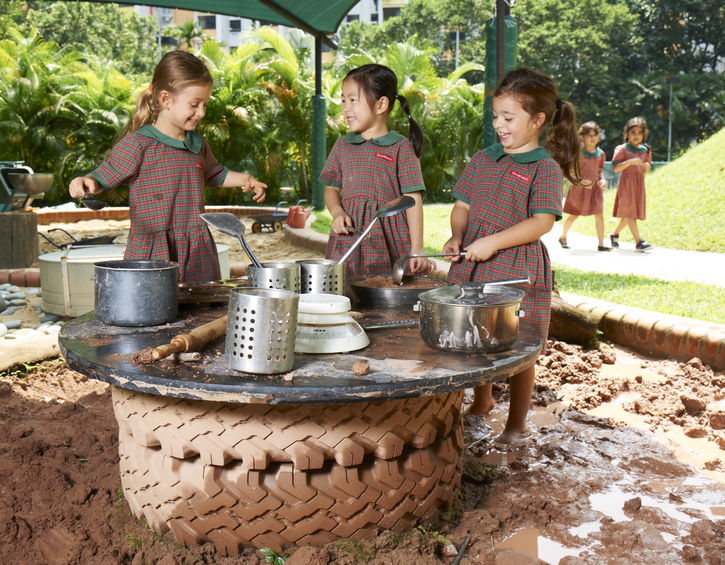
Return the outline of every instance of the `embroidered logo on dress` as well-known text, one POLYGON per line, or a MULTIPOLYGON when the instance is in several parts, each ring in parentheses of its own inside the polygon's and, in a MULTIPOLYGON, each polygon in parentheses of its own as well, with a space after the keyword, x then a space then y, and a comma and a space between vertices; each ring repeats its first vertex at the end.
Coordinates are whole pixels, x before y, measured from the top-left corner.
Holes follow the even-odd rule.
POLYGON ((375 153, 374 156, 380 158, 389 162, 394 162, 393 156, 392 158, 391 156, 381 153, 375 153))
POLYGON ((510 174, 515 177, 526 182, 530 182, 531 178, 516 171, 511 170, 513 171, 510 171, 510 174))
POLYGON ((200 163, 196 163, 195 166, 196 168, 201 169, 203 168, 203 165, 200 163))

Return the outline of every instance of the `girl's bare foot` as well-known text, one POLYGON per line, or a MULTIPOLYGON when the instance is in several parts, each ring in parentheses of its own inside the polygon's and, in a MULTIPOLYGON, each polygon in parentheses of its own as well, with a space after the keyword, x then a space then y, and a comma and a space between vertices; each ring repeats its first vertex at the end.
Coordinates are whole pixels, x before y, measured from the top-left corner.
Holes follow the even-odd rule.
POLYGON ((523 429, 515 430, 504 429, 503 432, 494 439, 494 443, 509 446, 514 446, 532 437, 532 430, 526 426, 523 429))
POLYGON ((483 416, 491 412, 495 406, 495 402, 491 399, 481 402, 474 399, 474 401, 471 405, 466 412, 466 414, 476 416, 483 416))

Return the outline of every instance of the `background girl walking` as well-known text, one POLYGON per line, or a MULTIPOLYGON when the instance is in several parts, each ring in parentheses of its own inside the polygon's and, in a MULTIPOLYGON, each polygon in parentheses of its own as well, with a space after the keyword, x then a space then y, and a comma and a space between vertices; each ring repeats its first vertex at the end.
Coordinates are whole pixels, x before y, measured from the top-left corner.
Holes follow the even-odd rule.
MULTIPOLYGON (((423 224, 422 193, 425 188, 418 158, 422 151, 423 133, 416 121, 411 117, 408 101, 397 92, 397 77, 389 68, 376 64, 368 64, 350 71, 342 82, 342 113, 349 126, 349 133, 336 141, 319 178, 326 184, 325 203, 333 219, 326 254, 326 258, 337 259, 349 249, 357 236, 351 228, 364 229, 373 219, 379 206, 404 194, 416 199, 416 205, 407 210, 405 217, 401 214, 381 219, 358 249, 346 262, 346 276, 348 280, 354 277, 390 273, 394 262, 402 255, 423 253, 423 224), (409 139, 388 128, 387 119, 397 99, 409 120, 409 139)), ((412 259, 408 264, 413 272, 424 272, 430 264, 426 258, 412 259)))
POLYGON ((646 211, 645 174, 651 170, 652 157, 650 148, 644 143, 649 133, 646 122, 642 117, 636 117, 629 120, 624 127, 624 137, 625 143, 616 147, 612 159, 613 171, 620 173, 613 211, 613 216, 621 219, 610 235, 610 240, 613 247, 619 247, 619 234, 624 227, 628 227, 636 243, 635 249, 644 252, 653 247, 641 238, 636 221, 646 219, 646 211))
POLYGON ((140 96, 124 136, 112 149, 107 159, 88 175, 75 178, 70 182, 69 193, 75 198, 129 184, 130 231, 124 258, 130 260, 168 260, 179 262, 179 280, 190 282, 215 280, 221 277, 215 243, 205 223, 198 215, 204 211, 204 186, 243 187, 243 192, 254 191, 254 201, 261 202, 265 199, 265 185, 246 173, 234 172, 219 164, 207 143, 194 130, 204 114, 213 86, 212 76, 202 61, 189 52, 175 51, 166 54, 156 66, 151 84, 140 96))
MULTIPOLYGON (((493 101, 493 126, 501 141, 474 155, 454 188, 455 203, 451 215, 452 236, 444 246, 444 252, 468 251, 463 260, 455 259, 449 273, 449 281, 460 284, 472 281, 483 282, 500 279, 529 277, 531 283, 522 302, 528 320, 543 344, 548 335, 552 282, 552 276, 547 250, 539 238, 550 230, 555 220, 561 218, 562 171, 572 183, 578 182, 579 141, 576 130, 576 117, 573 105, 558 98, 556 86, 548 76, 526 68, 508 72, 495 91, 493 101), (540 147, 540 137, 549 128, 545 147, 540 147)), ((499 441, 513 441, 527 433, 526 417, 535 380, 535 362, 510 378, 510 399, 508 419, 499 441)), ((485 414, 493 408, 492 384, 475 388, 474 402, 468 413, 485 414)))
POLYGON ((600 128, 595 122, 591 121, 580 125, 579 134, 581 145, 579 160, 582 178, 580 183, 571 185, 565 197, 563 211, 569 215, 564 223, 559 243, 565 249, 569 248, 567 241, 567 234, 576 219, 580 216, 595 215, 595 225, 598 241, 598 251, 610 251, 611 247, 604 246, 603 191, 606 186, 606 182, 603 176, 603 170, 605 162, 605 154, 598 146, 600 139, 600 128))

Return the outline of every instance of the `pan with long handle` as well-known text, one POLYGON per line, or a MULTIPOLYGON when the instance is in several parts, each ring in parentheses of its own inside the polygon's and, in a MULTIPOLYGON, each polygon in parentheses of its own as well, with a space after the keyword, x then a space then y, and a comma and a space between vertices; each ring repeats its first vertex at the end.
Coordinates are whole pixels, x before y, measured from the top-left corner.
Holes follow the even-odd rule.
POLYGON ((238 238, 241 244, 243 249, 248 256, 253 265, 259 269, 263 266, 251 250, 247 242, 244 237, 245 227, 243 223, 232 213, 227 213, 215 212, 213 213, 203 213, 199 216, 211 226, 221 232, 238 238))
POLYGON ((388 202, 379 207, 372 221, 358 237, 352 245, 338 261, 338 265, 344 263, 350 256, 372 229, 376 222, 381 218, 393 216, 415 205, 415 200, 409 196, 405 195, 388 202))

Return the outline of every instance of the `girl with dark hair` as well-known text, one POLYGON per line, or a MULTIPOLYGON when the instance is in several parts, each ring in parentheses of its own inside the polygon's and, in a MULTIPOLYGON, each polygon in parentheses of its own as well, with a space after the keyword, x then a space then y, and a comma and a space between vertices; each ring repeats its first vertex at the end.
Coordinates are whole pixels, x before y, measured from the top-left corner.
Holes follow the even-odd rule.
MULTIPOLYGON (((353 230, 365 228, 373 219, 378 208, 383 204, 404 194, 415 198, 416 204, 403 214, 381 219, 346 263, 346 276, 349 280, 355 277, 390 273, 394 262, 401 256, 423 253, 423 221, 422 194, 425 189, 419 159, 423 144, 423 132, 411 115, 407 99, 397 92, 397 77, 390 68, 377 64, 368 64, 350 71, 342 82, 342 112, 350 131, 335 143, 320 175, 320 180, 326 184, 325 203, 333 219, 326 254, 326 258, 337 259, 349 249, 356 236, 353 230), (388 128, 388 118, 397 100, 409 120, 409 139, 388 128)), ((415 258, 408 262, 412 273, 426 272, 431 266, 427 258, 415 258)))
MULTIPOLYGON (((572 104, 559 98, 552 78, 532 70, 523 68, 507 73, 495 91, 493 98, 493 126, 501 141, 474 155, 454 188, 455 203, 451 215, 452 236, 442 250, 453 253, 466 250, 465 259, 454 258, 449 274, 449 281, 457 284, 529 277, 530 282, 521 306, 543 346, 548 334, 552 285, 552 274, 547 251, 540 239, 562 215, 562 173, 573 182, 579 181, 579 140, 576 128, 576 112, 572 104), (548 129, 548 135, 542 148, 539 141, 548 129)), ((526 419, 535 380, 535 362, 511 377, 508 421, 498 440, 509 443, 528 434, 526 419)), ((482 415, 493 409, 492 384, 475 387, 470 414, 482 415)))
POLYGON ((629 120, 624 127, 624 139, 625 143, 616 147, 612 159, 613 171, 620 173, 613 211, 613 216, 620 219, 615 229, 610 235, 610 240, 613 247, 619 247, 619 234, 624 227, 628 227, 635 241, 635 250, 642 252, 650 250, 653 246, 641 238, 637 224, 637 220, 644 220, 646 216, 645 174, 651 170, 652 156, 650 149, 645 143, 649 132, 644 118, 636 117, 629 120))
POLYGON ((611 251, 611 248, 604 245, 603 191, 606 186, 606 182, 603 175, 603 170, 605 162, 605 153, 598 146, 600 139, 600 128, 595 122, 590 121, 580 125, 579 134, 582 146, 579 160, 582 178, 579 183, 571 185, 564 201, 563 211, 569 215, 564 222, 561 236, 558 241, 563 248, 568 249, 567 237, 569 230, 578 217, 595 215, 595 225, 598 241, 597 251, 611 251))
POLYGON ((204 211, 204 186, 243 187, 243 192, 254 191, 253 200, 264 202, 266 185, 247 173, 231 171, 218 163, 206 141, 194 131, 199 121, 203 118, 213 85, 212 77, 204 63, 190 52, 174 51, 166 54, 156 66, 151 83, 139 96, 135 111, 122 138, 112 149, 107 159, 88 175, 75 178, 70 182, 69 191, 74 199, 112 189, 127 183, 129 187, 129 209, 131 226, 124 258, 128 260, 170 260, 179 263, 179 280, 189 282, 217 281, 221 276, 215 244, 206 224, 198 215, 204 211))

